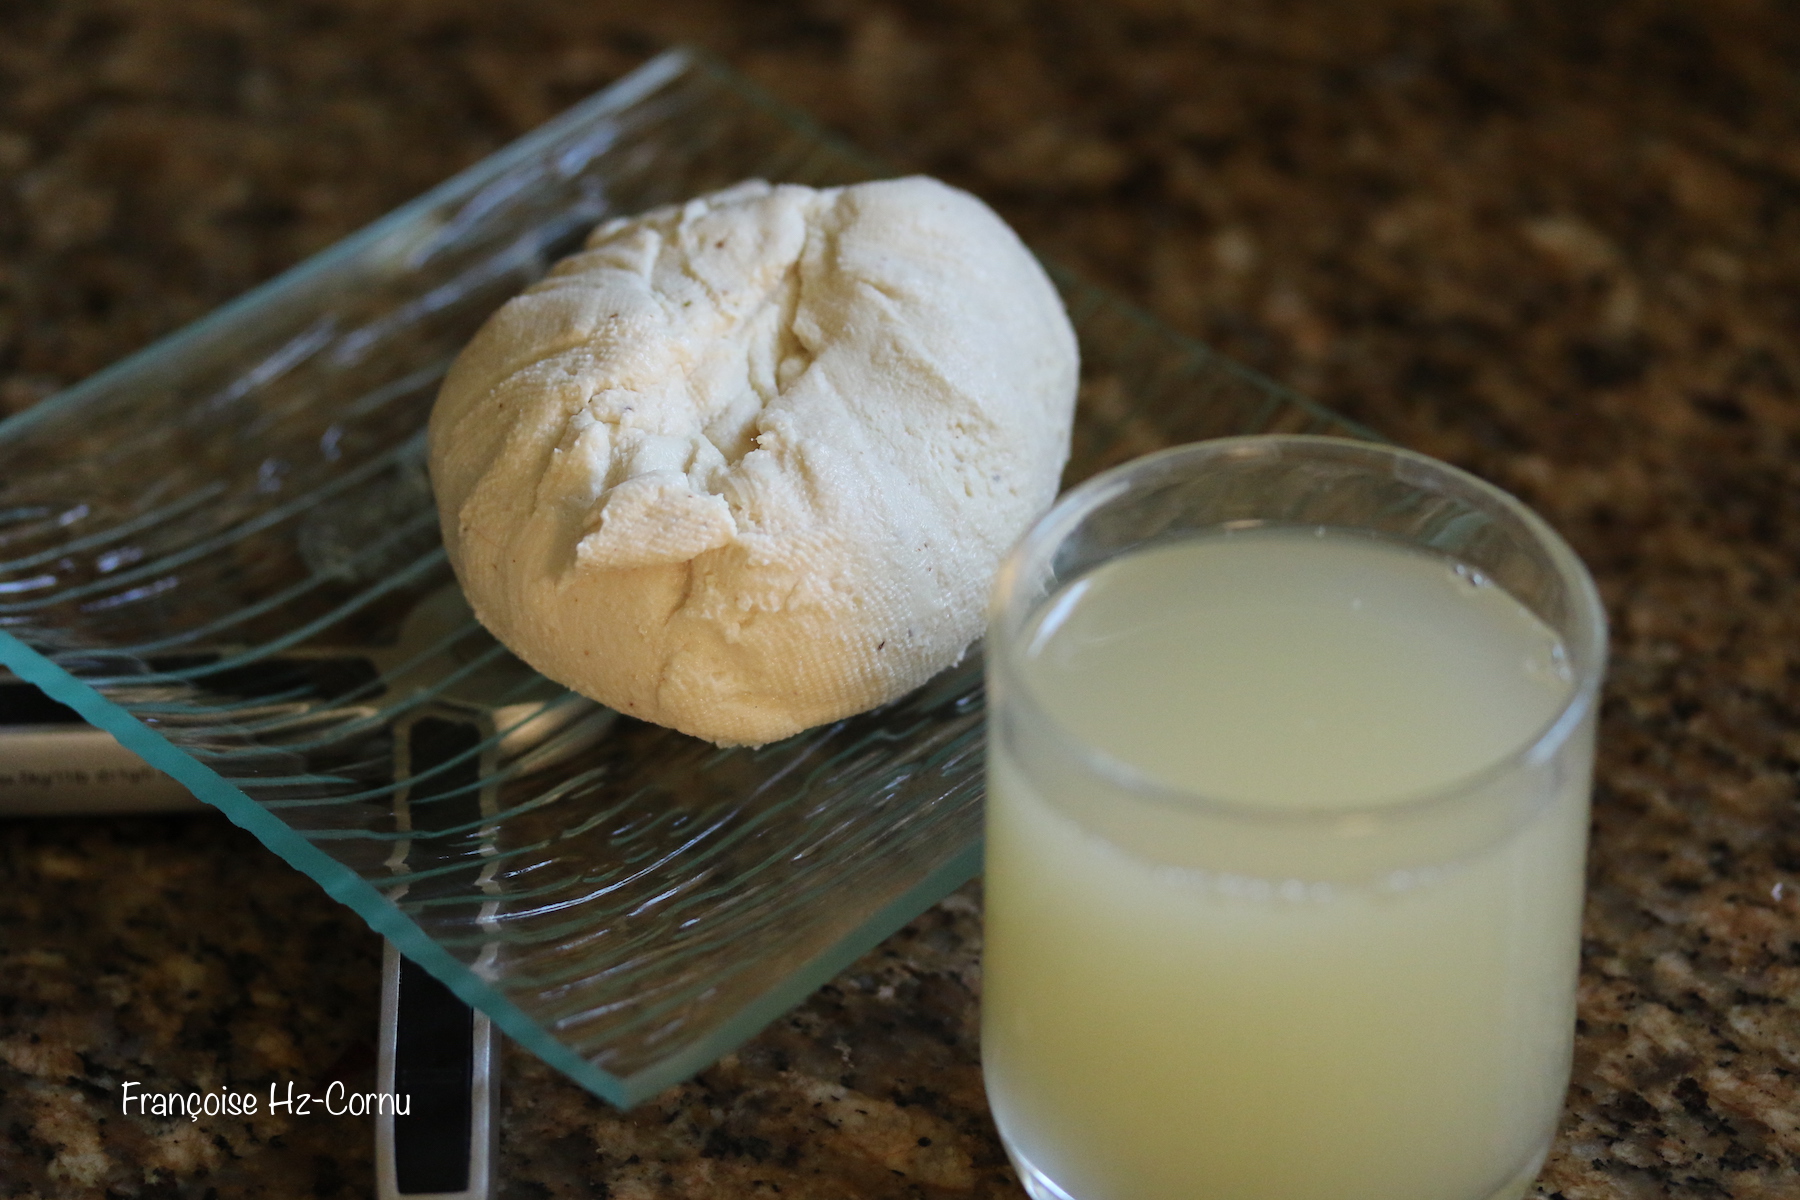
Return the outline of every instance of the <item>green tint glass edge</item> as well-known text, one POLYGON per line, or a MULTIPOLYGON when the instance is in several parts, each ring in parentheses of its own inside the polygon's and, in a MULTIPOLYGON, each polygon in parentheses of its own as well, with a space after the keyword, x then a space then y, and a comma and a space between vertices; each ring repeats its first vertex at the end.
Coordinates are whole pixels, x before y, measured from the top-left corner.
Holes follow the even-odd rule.
POLYGON ((46 421, 58 418, 127 376, 148 370, 200 342, 249 319, 287 293, 348 264, 378 246, 382 240, 437 208, 468 196, 562 137, 568 130, 632 104, 665 85, 695 63, 696 55, 683 47, 664 52, 611 85, 422 194, 207 314, 22 412, 0 421, 0 444, 18 438, 46 421))
POLYGON ((375 931, 394 943, 399 951, 435 976, 467 1003, 487 1013, 507 1033, 545 1061, 609 1101, 626 1107, 643 1097, 625 1081, 591 1065, 560 1042, 440 946, 365 879, 318 848, 246 794, 106 698, 11 635, 0 630, 0 663, 109 734, 147 763, 171 776, 291 865, 317 882, 333 898, 349 906, 375 931))

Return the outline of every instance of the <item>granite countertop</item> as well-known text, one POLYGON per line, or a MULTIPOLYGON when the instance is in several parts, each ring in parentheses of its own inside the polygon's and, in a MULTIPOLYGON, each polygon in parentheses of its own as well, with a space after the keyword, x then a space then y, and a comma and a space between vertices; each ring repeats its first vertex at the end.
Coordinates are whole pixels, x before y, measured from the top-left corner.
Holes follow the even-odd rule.
MULTIPOLYGON (((1617 0, 1603 5, 1377 0, 1249 5, 1218 0, 989 0, 908 4, 870 0, 555 0, 504 7, 470 0, 19 0, 0 11, 0 406, 16 412, 208 310, 470 163, 676 40, 702 44, 872 151, 980 192, 1037 245, 1194 335, 1407 444, 1471 468, 1528 499, 1592 564, 1614 624, 1613 660, 1603 709, 1576 1066, 1565 1119, 1539 1190, 1566 1199, 1800 1195, 1800 596, 1800 12, 1776 0, 1617 0)), ((367 1119, 320 1117, 186 1122, 122 1115, 120 1085, 203 1090, 280 1078, 370 1080, 380 944, 359 921, 219 817, 0 821, 0 1197, 326 1197, 369 1195, 372 1151, 367 1119)), ((506 1058, 502 1196, 1018 1197, 982 1101, 976 1043, 981 897, 972 885, 921 918, 724 1063, 629 1114, 616 1113, 517 1051, 506 1058)))

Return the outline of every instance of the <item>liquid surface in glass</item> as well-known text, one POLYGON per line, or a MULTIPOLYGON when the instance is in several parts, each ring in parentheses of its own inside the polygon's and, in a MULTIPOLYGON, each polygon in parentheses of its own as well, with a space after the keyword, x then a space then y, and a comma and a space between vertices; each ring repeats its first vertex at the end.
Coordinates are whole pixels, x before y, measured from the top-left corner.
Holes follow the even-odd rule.
MULTIPOLYGON (((990 767, 983 1045, 990 1099, 1008 1145, 1044 1196, 1049 1181, 1077 1200, 1341 1200, 1473 1200, 1522 1193, 1535 1173, 1557 1117, 1568 1073, 1586 818, 1586 737, 1569 739, 1574 761, 1520 767, 1487 782, 1493 804, 1517 810, 1498 838, 1470 847, 1448 823, 1441 847, 1411 830, 1412 872, 1323 886, 1258 867, 1261 879, 1237 873, 1198 817, 1184 846, 1184 814, 1090 774, 1054 773, 1018 760, 1011 737, 995 732, 990 767)), ((1114 559, 1053 597, 1027 632, 1018 681, 1061 732, 1169 788, 1269 812, 1355 810, 1450 790, 1530 744, 1567 704, 1572 685, 1556 635, 1506 592, 1439 557, 1372 537, 1261 529, 1198 537, 1114 559)), ((1385 832, 1361 833, 1356 853, 1379 852, 1385 832)))
POLYGON ((1053 719, 1093 747, 1167 785, 1216 800, 1279 808, 1364 806, 1435 790, 1503 758, 1541 731, 1564 705, 1571 685, 1558 637, 1508 593, 1442 558, 1372 537, 1286 529, 1262 529, 1198 538, 1116 559, 1064 589, 1034 627, 1022 669, 1027 688, 1053 719))

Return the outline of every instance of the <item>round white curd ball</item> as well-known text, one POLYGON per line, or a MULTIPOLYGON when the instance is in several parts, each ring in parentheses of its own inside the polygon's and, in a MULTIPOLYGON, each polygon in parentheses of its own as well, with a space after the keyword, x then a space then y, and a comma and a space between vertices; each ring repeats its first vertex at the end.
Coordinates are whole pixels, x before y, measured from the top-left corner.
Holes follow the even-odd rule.
POLYGON ((449 557, 475 614, 498 639, 540 672, 619 711, 725 745, 767 743, 897 698, 959 660, 983 628, 986 595, 1003 554, 1054 498, 1068 450, 1077 379, 1076 338, 1051 281, 1013 232, 977 198, 925 177, 822 190, 757 181, 598 227, 582 250, 497 312, 456 359, 430 417, 430 471, 449 557))

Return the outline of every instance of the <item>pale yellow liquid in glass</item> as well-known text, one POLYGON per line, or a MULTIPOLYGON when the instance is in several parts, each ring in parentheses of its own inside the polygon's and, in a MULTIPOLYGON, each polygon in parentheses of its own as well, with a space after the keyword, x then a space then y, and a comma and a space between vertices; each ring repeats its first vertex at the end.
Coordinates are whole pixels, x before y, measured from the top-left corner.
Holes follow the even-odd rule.
POLYGON ((1069 735, 1176 789, 1259 810, 1342 810, 1298 830, 1223 820, 1045 763, 1020 764, 1006 735, 991 740, 982 1049, 991 1105, 1011 1149, 1077 1200, 1475 1200, 1524 1192, 1549 1141, 1568 1080, 1592 731, 1584 726, 1551 761, 1490 770, 1536 739, 1566 705, 1571 687, 1556 636, 1513 598, 1426 554, 1366 537, 1251 530, 1126 555, 1076 583, 1041 614, 1022 670, 1026 689, 1069 735), (1453 810, 1386 831, 1378 806, 1457 788, 1487 768, 1474 818, 1453 810))

